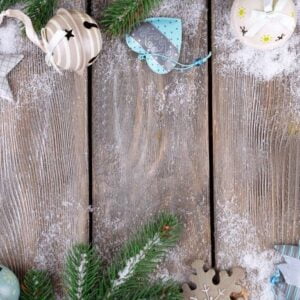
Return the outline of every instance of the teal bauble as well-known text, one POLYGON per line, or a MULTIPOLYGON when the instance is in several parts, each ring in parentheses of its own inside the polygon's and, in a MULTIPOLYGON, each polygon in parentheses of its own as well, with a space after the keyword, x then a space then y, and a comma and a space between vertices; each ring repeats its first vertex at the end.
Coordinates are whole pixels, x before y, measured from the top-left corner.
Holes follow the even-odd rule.
POLYGON ((4 266, 0 265, 0 299, 3 300, 18 300, 20 295, 20 287, 19 282, 17 278, 14 273, 4 266))

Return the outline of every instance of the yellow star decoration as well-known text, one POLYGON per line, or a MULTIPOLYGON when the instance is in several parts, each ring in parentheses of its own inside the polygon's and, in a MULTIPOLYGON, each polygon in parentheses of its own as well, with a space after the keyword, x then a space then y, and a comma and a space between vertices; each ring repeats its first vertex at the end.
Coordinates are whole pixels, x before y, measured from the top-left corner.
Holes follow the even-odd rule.
POLYGON ((294 11, 292 11, 290 15, 292 16, 290 17, 295 17, 296 16, 296 12, 294 11))
POLYGON ((267 34, 265 36, 264 34, 261 38, 261 41, 266 44, 271 42, 272 40, 272 36, 267 34))
POLYGON ((244 7, 240 7, 242 8, 239 8, 238 12, 238 16, 241 18, 245 17, 246 13, 246 9, 244 7))

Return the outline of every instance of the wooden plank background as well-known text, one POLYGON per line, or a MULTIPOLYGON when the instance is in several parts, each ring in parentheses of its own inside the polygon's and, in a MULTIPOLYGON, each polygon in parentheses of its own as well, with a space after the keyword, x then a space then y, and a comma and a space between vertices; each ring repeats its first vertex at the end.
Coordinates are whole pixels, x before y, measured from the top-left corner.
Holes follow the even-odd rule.
MULTIPOLYGON (((124 45, 124 40, 112 40, 106 37, 102 54, 98 62, 93 66, 93 113, 92 117, 93 127, 92 135, 93 141, 93 189, 94 217, 93 238, 105 259, 109 260, 133 232, 152 215, 160 210, 173 211, 180 216, 186 227, 181 244, 170 257, 170 263, 177 276, 181 277, 183 264, 199 256, 210 259, 209 184, 208 127, 207 66, 185 74, 175 73, 165 76, 160 76, 150 72, 145 63, 138 60, 136 55, 124 45)), ((207 13, 203 1, 195 0, 183 1, 177 0, 160 8, 155 14, 172 17, 182 17, 185 23, 183 61, 191 61, 198 57, 207 53, 207 13), (199 15, 195 24, 188 24, 190 15, 194 13, 195 9, 199 15), (192 36, 193 32, 197 32, 201 38, 192 36)), ((107 1, 99 1, 102 5, 94 2, 93 14, 98 17, 107 1)))
POLYGON ((223 17, 229 14, 233 1, 213 0, 213 29, 216 33, 213 37, 213 85, 214 155, 215 224, 216 258, 218 266, 223 266, 227 267, 231 264, 244 264, 258 273, 248 274, 252 281, 251 286, 259 290, 251 292, 254 299, 261 299, 263 291, 260 290, 261 282, 267 259, 273 267, 271 250, 275 244, 298 244, 300 225, 300 206, 299 199, 300 177, 300 157, 299 116, 294 113, 297 109, 295 105, 295 98, 292 85, 299 76, 299 70, 289 76, 279 75, 269 80, 265 80, 252 75, 247 75, 238 68, 227 68, 224 74, 224 61, 221 57, 229 57, 233 47, 226 47, 219 45, 217 39, 225 26, 229 26, 228 19, 223 17))
MULTIPOLYGON (((10 267, 20 275, 30 267, 46 268, 56 275, 61 268, 65 251, 76 240, 86 241, 88 237, 88 179, 87 156, 87 103, 86 80, 70 73, 61 76, 45 65, 43 53, 25 39, 22 48, 25 58, 11 73, 9 78, 17 103, 10 103, 0 100, 0 161, 1 169, 0 192, 0 259, 1 263, 10 267)), ((77 0, 70 4, 68 0, 61 4, 67 7, 85 8, 84 1, 77 0)))
MULTIPOLYGON (((110 262, 124 241, 157 211, 168 210, 178 214, 185 226, 184 234, 179 246, 170 253, 166 264, 159 269, 159 275, 169 275, 183 281, 187 274, 186 266, 198 257, 210 261, 216 257, 217 267, 230 267, 236 264, 246 265, 245 258, 254 263, 266 260, 274 243, 297 243, 300 226, 300 210, 299 197, 300 123, 298 118, 289 111, 295 100, 292 88, 300 73, 264 80, 245 74, 241 69, 227 68, 224 74, 224 58, 230 54, 230 49, 218 46, 217 36, 228 20, 222 17, 229 13, 233 1, 212 0, 212 11, 207 10, 205 0, 173 0, 164 2, 152 15, 183 18, 184 31, 181 61, 188 62, 207 54, 210 40, 207 34, 211 25, 213 54, 211 75, 207 65, 187 73, 172 73, 165 76, 156 75, 127 48, 123 39, 112 39, 105 35, 102 54, 92 68, 89 79, 92 97, 88 100, 87 80, 70 73, 60 76, 45 65, 42 52, 25 40, 21 48, 26 58, 10 73, 9 79, 17 101, 16 105, 0 100, 0 262, 10 267, 21 276, 30 267, 46 268, 54 274, 61 270, 66 249, 76 241, 87 241, 91 238, 106 262, 110 262), (89 201, 92 200, 92 229, 89 217, 89 201), (213 134, 213 145, 209 140, 209 134, 213 134), (213 132, 209 132, 209 124, 213 124, 213 132), (215 216, 210 216, 212 204, 215 216), (214 162, 210 171, 210 160, 214 162)), ((98 20, 103 9, 110 1, 91 1, 91 14, 98 20)), ((87 3, 83 0, 61 2, 62 7, 86 9, 87 3)), ((255 300, 261 292, 254 282, 250 286, 255 300)))

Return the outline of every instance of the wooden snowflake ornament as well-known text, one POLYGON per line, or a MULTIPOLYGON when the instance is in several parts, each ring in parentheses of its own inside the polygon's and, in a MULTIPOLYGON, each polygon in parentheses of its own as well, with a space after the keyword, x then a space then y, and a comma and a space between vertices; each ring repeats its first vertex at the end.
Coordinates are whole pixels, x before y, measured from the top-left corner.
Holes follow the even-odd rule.
MULTIPOLYGON (((221 271, 219 274, 220 283, 216 284, 213 281, 216 274, 215 269, 210 269, 207 271, 204 270, 204 262, 201 260, 196 260, 192 265, 196 272, 197 273, 190 276, 190 281, 197 286, 192 290, 188 284, 184 284, 182 288, 183 288, 184 300, 229 300, 233 299, 231 294, 235 293, 237 295, 242 295, 242 286, 237 283, 241 280, 245 278, 245 273, 243 269, 239 268, 233 268, 231 273, 229 274, 225 271, 221 271)), ((244 299, 239 297, 234 299, 244 299)))

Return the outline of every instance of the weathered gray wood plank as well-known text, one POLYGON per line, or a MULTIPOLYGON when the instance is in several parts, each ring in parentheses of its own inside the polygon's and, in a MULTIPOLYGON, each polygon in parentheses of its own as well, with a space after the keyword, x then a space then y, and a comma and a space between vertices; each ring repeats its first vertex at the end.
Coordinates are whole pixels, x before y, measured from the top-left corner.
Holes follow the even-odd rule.
POLYGON ((216 251, 218 266, 228 266, 240 264, 247 268, 249 284, 251 289, 253 299, 272 299, 272 293, 262 295, 270 287, 267 277, 272 270, 274 259, 272 251, 273 245, 279 243, 297 243, 299 239, 300 219, 300 206, 299 197, 300 179, 299 175, 300 169, 299 107, 294 106, 299 100, 299 96, 292 92, 292 86, 300 72, 289 77, 279 76, 270 80, 260 79, 254 76, 246 75, 236 65, 224 67, 224 59, 231 54, 232 48, 220 46, 218 39, 222 38, 219 32, 224 32, 223 27, 229 25, 225 16, 229 14, 232 1, 213 0, 214 16, 213 32, 214 44, 213 100, 214 120, 214 172, 216 211, 216 251))
MULTIPOLYGON (((34 267, 46 268, 53 273, 57 274, 61 268, 65 251, 75 241, 88 239, 88 183, 87 160, 87 118, 86 79, 70 73, 65 73, 62 77, 45 65, 43 54, 26 40, 22 41, 17 40, 25 58, 8 77, 18 103, 14 104, 0 100, 0 216, 0 259, 1 263, 8 266, 21 275, 29 268, 34 267)), ((64 7, 74 7, 82 9, 85 7, 84 1, 79 0, 63 4, 64 7)))
MULTIPOLYGON (((207 82, 207 66, 183 74, 174 72, 165 76, 156 75, 127 48, 123 39, 112 40, 105 35, 103 52, 93 69, 93 164, 94 240, 105 259, 110 260, 119 248, 137 228, 158 211, 163 210, 173 211, 178 214, 185 224, 185 231, 179 248, 171 254, 170 263, 173 276, 182 277, 183 265, 197 257, 210 259, 209 184, 207 82)), ((176 0, 171 2, 166 1, 155 14, 161 16, 182 17, 184 25, 184 48, 182 52, 182 61, 190 61, 207 53, 207 13, 204 0, 186 1, 176 0)), ((107 1, 94 2, 94 15, 99 16, 107 1)))

